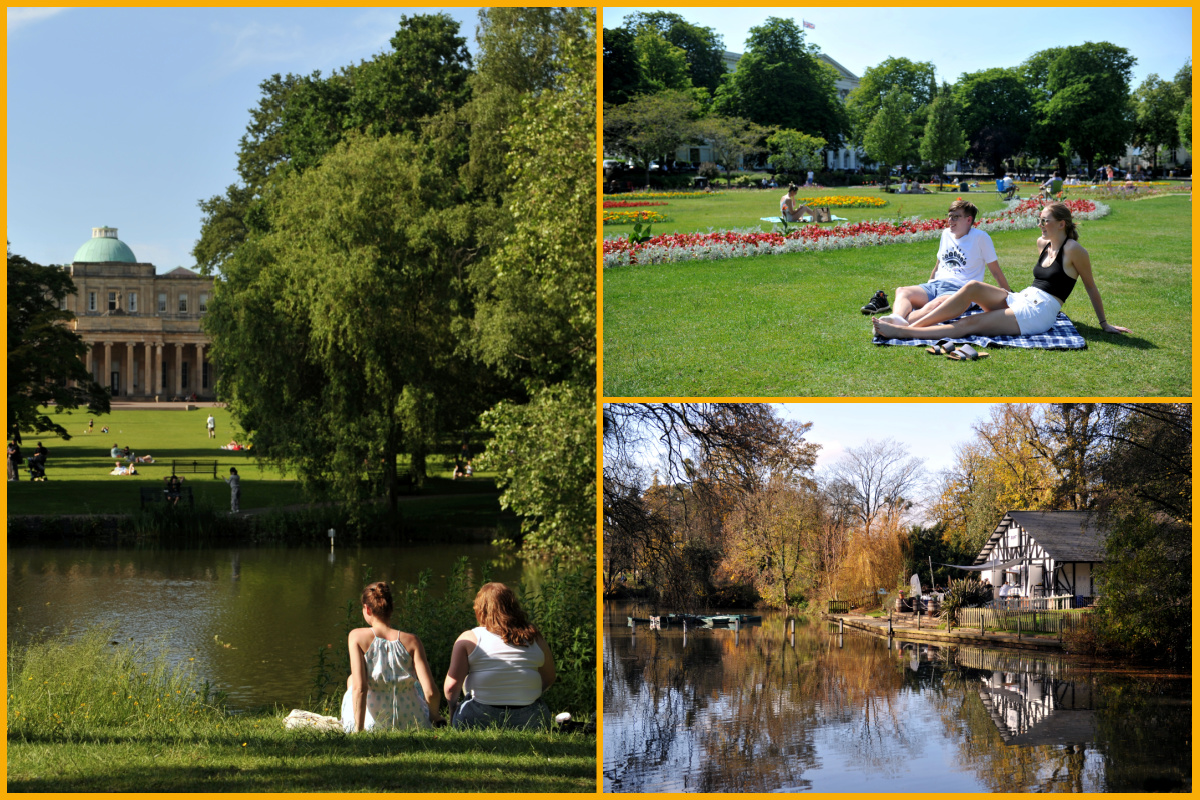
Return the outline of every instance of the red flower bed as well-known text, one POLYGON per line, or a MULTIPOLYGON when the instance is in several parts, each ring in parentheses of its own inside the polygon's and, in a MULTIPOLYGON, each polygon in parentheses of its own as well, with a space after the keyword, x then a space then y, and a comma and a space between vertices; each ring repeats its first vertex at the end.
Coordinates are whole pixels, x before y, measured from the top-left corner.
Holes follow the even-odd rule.
MULTIPOLYGON (((944 218, 895 221, 870 221, 826 227, 808 225, 792 229, 786 233, 754 231, 750 232, 720 231, 705 233, 672 233, 655 236, 643 243, 631 245, 627 238, 612 238, 603 240, 603 251, 605 255, 631 251, 631 255, 644 247, 698 249, 721 248, 745 251, 752 251, 762 246, 778 246, 789 240, 815 243, 824 240, 851 239, 857 237, 900 237, 906 235, 941 230, 948 224, 944 218)), ((1000 222, 1038 213, 1043 206, 1042 201, 1030 199, 978 222, 1000 222)), ((1076 214, 1093 211, 1096 207, 1092 201, 1084 199, 1066 200, 1066 205, 1076 214)))

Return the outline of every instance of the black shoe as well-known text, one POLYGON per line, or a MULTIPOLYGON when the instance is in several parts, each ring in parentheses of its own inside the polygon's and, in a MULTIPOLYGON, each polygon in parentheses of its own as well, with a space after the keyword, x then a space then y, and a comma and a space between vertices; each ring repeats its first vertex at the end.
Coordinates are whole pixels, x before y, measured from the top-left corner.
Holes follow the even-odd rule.
POLYGON ((883 290, 878 290, 868 303, 861 308, 861 312, 865 315, 870 315, 889 311, 891 307, 883 290))

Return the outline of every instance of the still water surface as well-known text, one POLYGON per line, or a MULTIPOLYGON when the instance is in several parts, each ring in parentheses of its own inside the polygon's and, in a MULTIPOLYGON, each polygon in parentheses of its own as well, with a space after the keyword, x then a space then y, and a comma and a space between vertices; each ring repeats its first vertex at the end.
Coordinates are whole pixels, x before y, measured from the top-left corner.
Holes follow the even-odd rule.
POLYGON ((625 628, 627 607, 609 606, 604 619, 604 790, 624 792, 702 791, 950 792, 991 791, 1190 791, 1191 714, 1190 679, 1156 674, 1119 674, 1087 668, 1063 656, 1025 654, 1014 650, 937 646, 889 641, 848 631, 843 636, 830 626, 798 622, 792 637, 781 614, 765 614, 763 622, 736 630, 625 628))
MULTIPOLYGON (((373 578, 415 583, 422 569, 433 569, 432 589, 439 594, 456 559, 467 555, 476 578, 497 552, 489 545, 456 545, 451 546, 337 547, 333 552, 319 547, 218 547, 186 550, 144 549, 10 548, 7 553, 8 639, 112 624, 116 640, 152 641, 161 636, 168 637, 173 659, 195 658, 196 675, 228 693, 228 706, 235 710, 276 703, 299 708, 311 693, 316 650, 328 644, 339 651, 345 649, 346 601, 360 596, 364 568, 369 566, 373 578)), ((523 577, 520 562, 514 566, 490 568, 491 578, 513 584, 523 577)), ((404 619, 392 622, 404 630, 404 619)))

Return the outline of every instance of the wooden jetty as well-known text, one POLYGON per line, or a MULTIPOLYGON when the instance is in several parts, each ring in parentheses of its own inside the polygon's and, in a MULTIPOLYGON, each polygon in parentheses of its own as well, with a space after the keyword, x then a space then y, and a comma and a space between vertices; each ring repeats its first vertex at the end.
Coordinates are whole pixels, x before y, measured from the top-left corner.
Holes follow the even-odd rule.
POLYGON ((734 614, 730 615, 665 614, 655 617, 643 618, 627 617, 627 626, 632 627, 638 624, 653 625, 657 619, 657 625, 664 627, 686 623, 690 626, 697 627, 723 627, 753 623, 761 623, 761 615, 734 614))

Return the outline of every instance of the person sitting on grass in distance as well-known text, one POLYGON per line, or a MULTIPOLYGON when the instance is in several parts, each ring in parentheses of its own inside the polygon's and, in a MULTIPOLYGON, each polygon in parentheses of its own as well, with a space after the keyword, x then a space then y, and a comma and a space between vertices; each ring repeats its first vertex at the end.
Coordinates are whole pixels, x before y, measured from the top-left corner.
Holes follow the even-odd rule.
POLYGON ((796 206, 796 194, 798 188, 794 183, 789 185, 787 192, 781 197, 780 204, 780 217, 787 222, 797 222, 801 221, 803 216, 808 215, 815 218, 815 214, 813 210, 810 206, 804 205, 796 206))
POLYGON ((457 728, 498 726, 516 728, 549 727, 552 715, 540 695, 554 683, 556 676, 553 659, 549 646, 527 618, 511 589, 501 583, 492 582, 481 587, 474 601, 474 610, 478 626, 461 634, 453 646, 450 664, 444 683, 444 693, 451 709, 451 724, 457 728), (455 708, 460 692, 466 693, 464 699, 455 708))
POLYGON ((1100 294, 1094 280, 1089 254, 1078 242, 1078 234, 1069 208, 1064 203, 1053 203, 1044 207, 1039 214, 1040 235, 1036 246, 1039 254, 1033 271, 1034 283, 1019 294, 972 280, 936 307, 906 326, 879 319, 872 320, 876 334, 884 338, 932 339, 965 337, 975 334, 998 335, 1032 335, 1042 333, 1053 327, 1059 311, 1071 293, 1077 280, 1082 280, 1103 331, 1110 333, 1128 333, 1129 329, 1107 323, 1100 294), (973 302, 985 311, 948 324, 965 312, 973 302))
MULTIPOLYGON (((934 267, 927 283, 914 286, 903 286, 896 289, 893 314, 885 319, 896 326, 910 323, 936 308, 961 287, 970 281, 983 282, 986 269, 990 271, 999 286, 1007 292, 1010 287, 1000 266, 990 235, 973 227, 978 211, 974 204, 958 197, 949 206, 947 217, 948 225, 942 232, 934 267)), ((886 295, 879 299, 882 292, 877 292, 876 296, 860 310, 865 314, 874 314, 887 310, 886 295)))
POLYGON ((110 456, 115 459, 121 458, 123 454, 122 455, 122 450, 118 444, 115 442, 110 452, 110 456))
POLYGON ((438 705, 434 681, 422 643, 418 637, 391 627, 393 601, 390 588, 386 582, 381 581, 367 585, 361 594, 362 614, 367 627, 352 630, 348 636, 351 670, 341 708, 342 726, 347 733, 376 729, 423 728, 444 724, 438 705))

